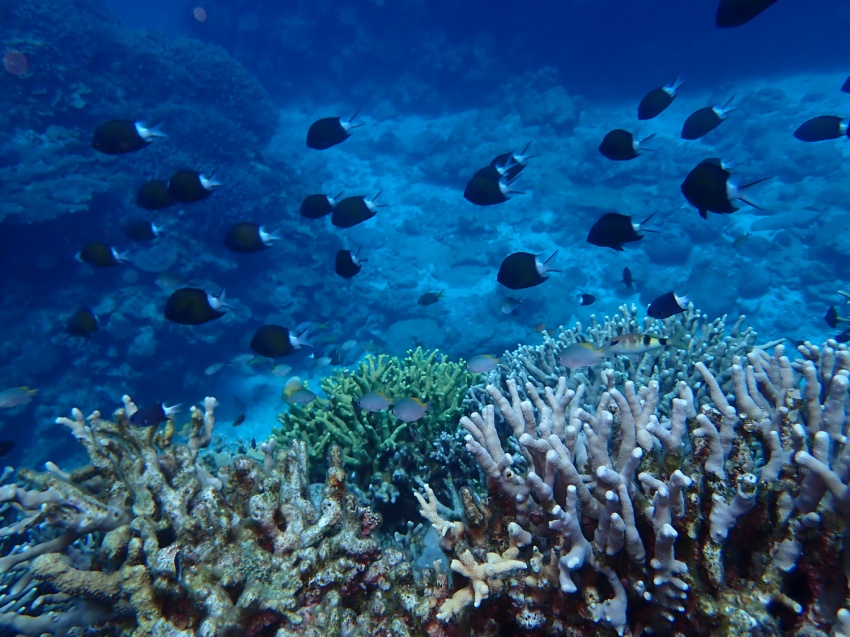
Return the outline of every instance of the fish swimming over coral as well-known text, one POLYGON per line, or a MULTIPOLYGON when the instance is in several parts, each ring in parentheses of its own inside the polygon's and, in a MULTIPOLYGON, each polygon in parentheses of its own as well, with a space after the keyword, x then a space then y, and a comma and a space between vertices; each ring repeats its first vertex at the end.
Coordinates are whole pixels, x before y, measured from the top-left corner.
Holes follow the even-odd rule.
POLYGON ((718 127, 725 119, 729 112, 737 109, 738 107, 732 103, 733 98, 729 98, 725 104, 706 107, 699 109, 688 116, 683 125, 681 133, 681 138, 687 140, 695 140, 703 137, 718 127))
POLYGON ((310 126, 307 133, 306 144, 308 148, 319 150, 325 150, 342 143, 351 136, 351 130, 363 125, 362 123, 355 124, 354 121, 360 111, 356 111, 349 119, 344 120, 339 117, 330 117, 322 118, 313 122, 310 126))
POLYGON ((80 261, 98 268, 103 268, 114 267, 130 261, 128 252, 120 252, 115 248, 101 241, 88 241, 77 254, 76 258, 80 261))
POLYGON ((638 141, 631 132, 621 129, 614 129, 606 134, 599 146, 598 149, 601 154, 612 161, 627 161, 637 158, 644 150, 652 150, 642 145, 656 135, 653 134, 648 136, 638 141))
POLYGON ((189 204, 198 202, 210 196, 217 187, 221 186, 220 182, 197 171, 191 170, 182 170, 174 173, 168 181, 167 195, 177 202, 189 204))
POLYGON ((514 253, 505 258, 501 264, 497 276, 497 281, 509 289, 524 289, 536 286, 546 281, 550 277, 544 276, 549 272, 558 272, 558 270, 548 264, 557 254, 559 250, 556 251, 542 263, 534 253, 520 252, 514 253))
POLYGON ((312 219, 317 219, 328 215, 332 213, 342 193, 340 193, 334 197, 323 194, 312 194, 305 197, 300 206, 300 213, 302 217, 312 219))
POLYGON ((637 112, 639 120, 647 120, 655 118, 668 108, 675 98, 679 89, 685 81, 678 77, 671 84, 660 86, 655 88, 647 93, 640 101, 637 112))
POLYGON ((239 222, 230 227, 225 237, 224 242, 225 247, 234 252, 245 254, 249 254, 261 251, 266 249, 272 245, 274 241, 280 240, 280 236, 275 231, 269 232, 262 226, 254 223, 246 222, 239 222))
POLYGON ((269 324, 261 327, 256 331, 250 343, 250 348, 259 355, 272 358, 293 354, 303 346, 314 347, 309 340, 309 329, 297 335, 287 328, 279 325, 269 324))
POLYGON ((760 178, 742 185, 737 184, 727 166, 720 159, 710 158, 704 160, 691 170, 681 185, 681 191, 689 203, 696 208, 703 219, 707 219, 707 213, 730 214, 739 210, 732 202, 738 200, 742 201, 757 209, 763 209, 748 197, 745 191, 754 186, 771 178, 769 177, 760 178))
POLYGON ((376 215, 377 209, 381 204, 375 203, 382 191, 379 191, 371 200, 363 196, 353 196, 347 197, 341 200, 333 207, 331 215, 332 225, 341 228, 349 228, 364 222, 370 219, 376 215))
POLYGON ((95 130, 92 141, 92 147, 103 154, 116 155, 125 154, 138 151, 148 146, 156 138, 162 138, 167 136, 155 127, 147 127, 144 123, 127 120, 113 120, 103 123, 95 130))
MULTIPOLYGON (((598 247, 607 247, 617 251, 624 251, 623 244, 639 241, 645 237, 638 232, 656 213, 651 214, 640 223, 632 223, 632 216, 613 212, 603 214, 593 225, 587 234, 587 242, 598 247)), ((645 228, 643 232, 656 232, 645 228)))
POLYGON ((164 309, 164 317, 170 321, 184 325, 200 325, 220 318, 225 315, 223 308, 227 307, 223 291, 220 296, 216 297, 199 288, 182 288, 175 291, 169 296, 164 309))
POLYGON ((99 322, 95 314, 89 309, 81 309, 74 313, 69 320, 66 326, 66 333, 72 337, 87 338, 99 330, 99 322))
POLYGON ((359 257, 360 247, 355 253, 342 249, 337 252, 335 259, 335 272, 342 278, 350 279, 360 272, 362 268, 362 264, 368 260, 359 257))

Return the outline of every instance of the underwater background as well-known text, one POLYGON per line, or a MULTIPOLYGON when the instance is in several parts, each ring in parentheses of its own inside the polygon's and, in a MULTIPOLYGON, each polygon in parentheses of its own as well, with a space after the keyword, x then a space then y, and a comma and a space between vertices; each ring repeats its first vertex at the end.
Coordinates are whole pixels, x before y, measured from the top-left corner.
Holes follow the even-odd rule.
MULTIPOLYGON (((438 349, 449 398, 431 400, 442 421, 439 430, 418 429, 426 445, 458 448, 441 456, 453 476, 478 474, 478 466, 464 452, 458 420, 487 399, 468 360, 548 343, 567 327, 595 325, 629 307, 622 330, 670 339, 677 330, 643 319, 652 301, 672 291, 680 298, 686 329, 721 318, 753 329, 752 345, 783 341, 792 361, 801 342, 846 341, 850 235, 847 125, 832 139, 807 144, 794 134, 805 121, 822 115, 850 116, 850 94, 841 90, 850 70, 850 0, 781 0, 739 28, 717 28, 715 0, 531 0, 525 3, 430 0, 270 1, 0 0, 0 44, 5 64, 0 76, 0 334, 0 435, 4 464, 40 470, 48 460, 66 469, 87 462, 86 453, 55 420, 75 406, 111 413, 128 393, 138 405, 183 405, 179 423, 207 396, 217 397, 216 454, 255 453, 274 428, 281 447, 304 433, 303 413, 318 419, 336 403, 322 379, 336 378, 343 387, 354 369, 385 354, 431 370, 428 353, 438 349), (706 158, 722 158, 740 185, 761 180, 731 214, 700 214, 681 192, 684 177, 706 158), (463 194, 474 172, 505 152, 528 155, 510 196, 496 205, 474 205, 463 194), (196 171, 218 183, 202 200, 149 210, 136 204, 141 185, 183 170, 196 171), (318 193, 375 199, 374 216, 349 228, 299 213, 305 197, 318 193), (164 315, 168 297, 186 286, 227 297, 223 316, 200 325, 182 325, 164 315), (104 155, 91 146, 96 129, 110 120, 141 122, 164 133, 137 152, 104 155), (512 291, 496 281, 500 263, 514 252, 533 253, 555 270, 534 286, 512 291), (587 242, 592 224, 611 211, 645 222, 643 237, 614 250, 587 242), (284 326, 311 344, 273 358, 257 354, 256 330, 270 324, 284 326), (329 117, 354 124, 347 139, 322 151, 304 145, 311 123, 329 117), (682 139, 682 124, 694 110, 733 103, 718 127, 695 141, 682 139), (646 144, 630 161, 611 161, 599 146, 611 129, 627 129, 646 144), (276 236, 263 249, 236 251, 224 239, 237 223, 257 224, 276 236), (649 91, 684 80, 670 105, 652 119, 638 119, 638 104, 649 91), (95 240, 126 254, 126 261, 98 268, 74 256, 95 240), (333 264, 338 250, 357 251, 363 267, 351 278, 340 277, 333 264), (81 335, 69 327, 80 309, 94 314, 96 327, 81 335), (155 223, 157 237, 139 239, 129 230, 135 222, 155 223), (624 267, 634 276, 634 286, 624 284, 624 267)), ((406 476, 384 494, 359 466, 371 452, 364 450, 353 480, 364 499, 378 491, 388 535, 419 516, 411 494, 429 478, 406 476)), ((324 456, 331 435, 313 432, 324 456)), ((611 343, 583 336, 600 349, 611 343)))

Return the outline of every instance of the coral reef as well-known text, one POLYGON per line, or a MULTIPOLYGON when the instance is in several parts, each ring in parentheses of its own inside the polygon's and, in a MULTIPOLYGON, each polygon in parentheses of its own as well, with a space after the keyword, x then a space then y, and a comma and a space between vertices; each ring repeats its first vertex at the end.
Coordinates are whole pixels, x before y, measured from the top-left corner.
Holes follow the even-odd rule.
MULTIPOLYGON (((463 398, 471 381, 471 375, 462 363, 449 362, 436 350, 417 348, 402 359, 385 355, 368 355, 355 370, 339 369, 320 383, 326 396, 303 406, 293 405, 279 417, 281 427, 273 431, 278 444, 287 445, 293 440, 305 440, 311 458, 321 471, 321 461, 330 445, 339 445, 343 450, 343 465, 352 472, 351 481, 369 492, 374 501, 395 503, 400 490, 407 494, 417 486, 415 477, 426 476, 471 479, 478 471, 462 451, 462 439, 457 430, 457 422, 463 412, 463 398), (390 411, 369 411, 358 408, 357 401, 368 392, 381 392, 391 400, 414 396, 429 405, 424 417, 412 423, 404 423, 390 411)), ((405 498, 411 507, 415 504, 411 498, 405 498)))
POLYGON ((644 627, 661 634, 710 635, 824 635, 835 624, 835 635, 845 631, 850 563, 843 539, 848 520, 848 388, 850 384, 850 350, 832 340, 821 348, 805 343, 798 348, 803 358, 792 363, 780 344, 769 354, 760 348, 732 358, 728 372, 735 395, 727 396, 713 371, 701 361, 695 365, 701 383, 678 382, 669 418, 658 418, 659 381, 638 387, 630 380, 620 389, 611 370, 602 372, 604 390, 594 408, 585 410, 584 385, 573 391, 564 377, 541 393, 528 382, 524 401, 513 378, 507 381, 508 397, 494 385, 486 387, 492 404, 462 420, 468 448, 486 475, 490 496, 479 502, 467 491, 456 520, 445 514, 429 486, 419 495, 422 513, 441 536, 440 545, 452 558, 451 569, 463 577, 439 612, 442 619, 465 626, 472 634, 487 633, 488 627, 512 625, 523 634, 639 634, 644 627), (506 453, 497 433, 496 408, 510 426, 518 453, 506 453), (711 401, 700 404, 694 396, 697 384, 704 385, 711 401))
POLYGON ((212 637, 270 635, 406 635, 429 620, 431 604, 419 591, 430 591, 438 600, 445 586, 434 576, 414 589, 411 568, 400 551, 381 547, 371 533, 381 524, 380 516, 357 503, 347 490, 339 447, 329 448, 329 468, 323 485, 308 484, 306 446, 296 443, 281 451, 270 441, 262 459, 240 456, 211 474, 198 456, 213 436, 215 398, 206 398, 203 409, 193 408, 187 442, 176 442, 173 421, 160 428, 140 428, 128 423, 137 406, 125 395, 123 408, 109 421, 96 411, 87 419, 75 408, 71 418, 58 418, 86 450, 90 464, 67 474, 51 463, 46 473, 19 472, 20 482, 0 486, 0 500, 15 504, 15 521, 5 525, 0 535, 21 540, 0 562, 4 586, 0 624, 23 635, 64 634, 73 626, 110 624, 102 634, 148 637, 155 635, 212 637))
POLYGON ((258 206, 268 204, 268 182, 261 188, 260 166, 244 167, 246 163, 260 163, 255 154, 265 146, 278 124, 277 112, 260 83, 220 47, 188 39, 169 38, 162 34, 138 32, 125 26, 99 2, 83 0, 65 2, 24 0, 0 8, 6 43, 27 55, 32 65, 25 75, 0 74, 0 102, 8 116, 0 138, 0 157, 6 167, 0 171, 5 187, 0 218, 12 214, 26 222, 44 221, 65 213, 84 210, 98 201, 120 204, 131 200, 144 175, 165 178, 178 167, 189 166, 226 171, 231 191, 245 189, 237 196, 258 206), (97 156, 90 148, 92 131, 106 119, 127 118, 162 124, 170 139, 135 156, 121 158, 122 170, 116 171, 111 160, 97 156))
MULTIPOLYGON (((499 366, 481 377, 481 381, 470 389, 466 404, 473 409, 482 409, 488 400, 485 386, 492 384, 505 390, 507 379, 516 379, 517 391, 524 397, 524 386, 530 382, 538 392, 557 386, 560 378, 564 377, 570 390, 584 385, 584 398, 590 405, 597 401, 606 387, 595 367, 570 371, 558 362, 559 354, 572 343, 585 342, 601 347, 615 336, 628 333, 641 333, 668 338, 677 335, 687 342, 687 350, 670 345, 650 350, 638 356, 609 356, 600 367, 611 372, 615 383, 620 384, 628 379, 644 386, 654 380, 659 385, 659 402, 664 412, 668 411, 672 400, 678 393, 678 383, 684 382, 695 389, 699 401, 708 401, 708 396, 699 389, 701 378, 696 368, 698 361, 707 364, 715 374, 725 391, 730 391, 731 367, 734 356, 745 356, 756 345, 757 333, 750 327, 743 327, 747 317, 741 315, 731 327, 727 325, 725 316, 711 320, 691 305, 686 312, 661 322, 647 317, 639 321, 637 307, 622 305, 619 316, 607 317, 600 323, 593 314, 587 329, 578 322, 575 327, 559 329, 555 335, 544 334, 543 342, 537 346, 524 345, 502 355, 499 366)), ((782 339, 760 346, 769 349, 782 339)))

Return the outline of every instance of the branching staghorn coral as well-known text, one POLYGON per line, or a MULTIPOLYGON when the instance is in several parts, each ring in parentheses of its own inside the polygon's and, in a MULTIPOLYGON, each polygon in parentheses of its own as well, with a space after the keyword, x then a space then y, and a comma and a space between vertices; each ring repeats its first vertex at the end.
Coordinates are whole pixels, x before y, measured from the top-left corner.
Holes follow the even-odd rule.
POLYGON ((603 393, 588 410, 584 384, 572 391, 565 377, 541 393, 529 382, 522 397, 514 379, 507 380, 507 395, 495 385, 487 386, 490 404, 460 422, 468 433, 467 446, 486 476, 490 497, 480 501, 465 497, 461 520, 447 518, 429 486, 419 495, 422 514, 441 536, 440 545, 453 560, 451 569, 465 577, 441 608, 440 617, 473 635, 486 634, 487 626, 511 624, 522 634, 563 634, 569 626, 580 635, 639 634, 644 626, 659 634, 744 635, 829 634, 846 634, 850 562, 843 540, 850 510, 850 447, 847 412, 850 401, 850 349, 831 341, 819 349, 807 343, 798 348, 803 359, 791 362, 780 344, 770 353, 758 348, 730 359, 728 369, 717 371, 701 362, 696 365, 697 381, 678 381, 668 416, 661 414, 659 382, 617 384, 611 371, 602 372, 603 393), (477 578, 466 575, 470 558, 479 564, 488 554, 511 560, 510 566, 477 578), (506 452, 498 434, 496 409, 511 429, 515 453, 506 452), (718 378, 726 378, 733 391, 727 394, 718 378), (702 389, 707 397, 701 404, 694 395, 702 389))
MULTIPOLYGON (((488 400, 485 388, 490 383, 505 390, 507 379, 516 379, 519 393, 523 396, 526 383, 531 383, 538 391, 557 386, 560 377, 566 377, 568 388, 575 389, 580 385, 586 385, 584 396, 589 405, 598 400, 605 387, 600 381, 599 370, 613 370, 617 384, 627 379, 645 385, 652 381, 658 381, 661 406, 666 410, 677 393, 677 384, 683 380, 693 387, 701 379, 694 366, 699 361, 709 366, 718 376, 719 382, 727 388, 732 358, 736 355, 745 355, 756 343, 757 334, 751 327, 744 327, 745 317, 741 316, 732 326, 727 325, 725 316, 711 321, 691 305, 686 312, 661 322, 647 317, 639 321, 637 307, 622 305, 619 314, 599 322, 593 314, 587 329, 578 322, 574 328, 562 329, 552 336, 544 332, 543 343, 535 346, 524 345, 513 351, 504 353, 497 368, 483 376, 480 382, 470 390, 465 403, 471 409, 482 409, 488 400), (654 349, 638 356, 610 355, 600 366, 587 369, 569 370, 558 362, 559 354, 574 342, 588 342, 600 348, 614 337, 625 333, 638 333, 669 338, 679 334, 687 343, 687 350, 671 346, 654 349)), ((777 343, 773 342, 761 346, 768 349, 777 343)), ((705 400, 699 392, 698 401, 705 400)))
POLYGON ((303 406, 294 405, 279 417, 281 427, 273 432, 279 443, 286 444, 295 439, 306 441, 311 458, 319 465, 329 446, 335 444, 343 449, 345 467, 355 473, 354 482, 364 489, 369 489, 375 500, 395 502, 398 491, 415 488, 414 476, 424 475, 472 477, 476 471, 462 450, 462 440, 457 431, 457 422, 463 412, 463 399, 472 377, 462 364, 450 362, 436 350, 410 350, 405 359, 383 355, 368 355, 353 372, 343 368, 322 380, 321 387, 327 396, 303 406), (414 396, 429 405, 422 419, 409 423, 403 422, 389 410, 373 412, 359 409, 356 402, 369 392, 381 392, 391 400, 414 396))
POLYGON ((0 499, 17 505, 19 518, 0 530, 0 534, 25 538, 21 544, 0 560, 4 588, 0 596, 0 627, 10 627, 22 635, 65 634, 74 626, 110 624, 100 634, 134 636, 215 637, 273 635, 280 637, 340 635, 367 637, 373 629, 396 635, 410 635, 433 619, 432 604, 422 592, 439 599, 446 586, 433 577, 414 589, 410 566, 399 551, 382 547, 371 535, 381 522, 380 515, 359 505, 346 488, 339 447, 329 449, 329 467, 324 485, 309 485, 306 445, 295 442, 282 450, 271 440, 263 446, 263 461, 241 455, 212 475, 200 461, 199 453, 209 445, 213 433, 215 398, 206 398, 203 409, 193 408, 187 441, 177 443, 172 420, 159 429, 133 426, 128 420, 137 408, 127 396, 111 421, 94 412, 87 420, 79 409, 56 421, 69 429, 88 454, 90 464, 67 474, 50 464, 46 473, 20 472, 22 482, 0 486, 0 499))

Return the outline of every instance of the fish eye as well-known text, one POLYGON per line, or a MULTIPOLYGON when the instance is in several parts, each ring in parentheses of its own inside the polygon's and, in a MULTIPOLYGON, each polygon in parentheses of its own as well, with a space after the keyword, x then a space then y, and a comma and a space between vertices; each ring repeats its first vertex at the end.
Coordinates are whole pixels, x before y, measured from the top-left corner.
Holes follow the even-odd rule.
POLYGON ((619 343, 619 338, 615 338, 617 339, 613 339, 611 342, 612 345, 615 345, 619 343))

